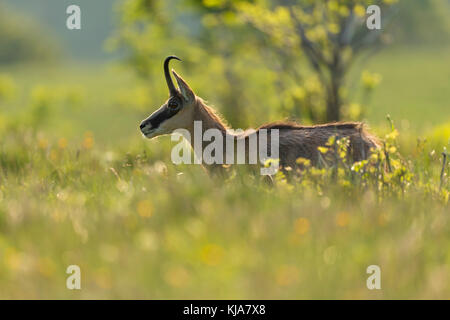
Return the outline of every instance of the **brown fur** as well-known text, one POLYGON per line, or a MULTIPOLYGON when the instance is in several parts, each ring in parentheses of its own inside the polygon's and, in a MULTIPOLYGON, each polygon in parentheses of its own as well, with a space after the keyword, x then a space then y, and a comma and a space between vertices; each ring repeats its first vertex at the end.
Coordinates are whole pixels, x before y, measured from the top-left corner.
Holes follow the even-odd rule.
POLYGON ((358 161, 366 159, 372 148, 378 148, 380 144, 377 138, 366 131, 364 123, 358 122, 347 122, 331 123, 309 126, 305 126, 292 122, 276 122, 263 125, 259 128, 272 129, 279 129, 280 155, 280 164, 284 166, 295 166, 295 160, 300 157, 310 159, 313 164, 317 164, 319 156, 318 147, 325 146, 331 136, 335 136, 339 139, 345 137, 350 139, 349 152, 353 161, 358 161))
MULTIPOLYGON (((353 161, 358 161, 366 159, 372 148, 378 148, 380 144, 377 138, 366 131, 365 125, 360 122, 343 122, 331 123, 308 126, 304 126, 294 122, 285 121, 287 122, 278 121, 262 125, 256 131, 257 135, 260 129, 267 129, 269 134, 268 138, 269 153, 270 151, 270 129, 279 129, 279 149, 280 165, 285 167, 287 166, 296 167, 296 160, 300 157, 311 160, 312 164, 316 165, 318 161, 319 155, 318 147, 325 146, 331 136, 337 136, 337 138, 348 137, 350 141, 349 152, 353 161)), ((202 121, 204 130, 211 128, 219 128, 225 133, 228 128, 216 111, 210 107, 206 105, 202 99, 197 99, 195 108, 198 108, 198 120, 202 121)), ((248 133, 235 137, 246 140, 246 150, 248 150, 248 133)))

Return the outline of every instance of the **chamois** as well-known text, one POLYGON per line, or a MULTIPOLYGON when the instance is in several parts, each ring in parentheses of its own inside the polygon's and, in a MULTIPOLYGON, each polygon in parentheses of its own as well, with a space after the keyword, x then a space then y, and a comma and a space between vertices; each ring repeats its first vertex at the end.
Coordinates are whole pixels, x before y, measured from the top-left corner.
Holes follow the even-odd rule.
MULTIPOLYGON (((348 155, 354 162, 366 159, 370 153, 371 149, 379 147, 378 139, 365 130, 363 123, 359 122, 338 122, 309 126, 305 126, 292 122, 274 122, 263 125, 254 131, 258 135, 261 129, 265 129, 269 132, 273 129, 278 129, 279 139, 279 163, 281 167, 296 167, 296 160, 301 157, 310 160, 314 166, 319 162, 319 154, 318 147, 325 146, 331 136, 339 138, 347 137, 349 141, 348 155)), ((207 130, 213 128, 219 130, 224 138, 232 136, 234 140, 245 139, 245 153, 249 151, 249 133, 237 134, 232 133, 229 128, 214 109, 206 105, 202 98, 197 96, 186 82, 172 69, 173 74, 177 82, 179 89, 175 88, 169 72, 169 61, 173 59, 182 60, 175 56, 168 56, 164 62, 164 72, 170 96, 167 101, 140 124, 140 129, 144 136, 150 139, 161 135, 170 134, 177 129, 186 129, 192 138, 194 134, 194 121, 202 121, 202 134, 207 130)), ((222 167, 222 165, 212 164, 204 166, 208 169, 222 167)), ((203 140, 201 150, 205 148, 203 140)), ((272 137, 268 133, 268 140, 272 137)), ((244 156, 248 160, 248 153, 244 156)), ((191 143, 194 149, 193 140, 191 143)))

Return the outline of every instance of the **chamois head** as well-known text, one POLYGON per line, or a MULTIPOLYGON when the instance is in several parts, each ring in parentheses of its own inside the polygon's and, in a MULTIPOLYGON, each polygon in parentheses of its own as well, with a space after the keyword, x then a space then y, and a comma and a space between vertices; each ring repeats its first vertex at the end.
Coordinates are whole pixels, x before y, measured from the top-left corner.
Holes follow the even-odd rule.
POLYGON ((172 72, 178 84, 179 89, 176 89, 170 75, 169 68, 169 63, 171 59, 182 60, 175 56, 168 56, 164 62, 164 72, 169 91, 169 98, 159 109, 154 112, 147 118, 141 122, 140 129, 144 136, 150 139, 160 135, 169 134, 178 129, 186 129, 193 123, 193 106, 196 100, 195 94, 186 82, 172 69, 172 72))

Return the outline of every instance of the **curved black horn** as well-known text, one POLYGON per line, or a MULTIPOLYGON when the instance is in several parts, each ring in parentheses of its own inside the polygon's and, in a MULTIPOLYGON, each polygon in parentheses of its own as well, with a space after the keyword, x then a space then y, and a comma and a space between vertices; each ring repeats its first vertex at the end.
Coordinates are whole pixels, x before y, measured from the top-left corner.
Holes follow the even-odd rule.
POLYGON ((171 59, 175 59, 181 61, 183 61, 181 59, 177 57, 172 55, 167 57, 164 62, 164 71, 166 80, 169 90, 170 95, 173 96, 175 95, 177 91, 173 83, 172 79, 170 75, 169 68, 169 62, 171 59))

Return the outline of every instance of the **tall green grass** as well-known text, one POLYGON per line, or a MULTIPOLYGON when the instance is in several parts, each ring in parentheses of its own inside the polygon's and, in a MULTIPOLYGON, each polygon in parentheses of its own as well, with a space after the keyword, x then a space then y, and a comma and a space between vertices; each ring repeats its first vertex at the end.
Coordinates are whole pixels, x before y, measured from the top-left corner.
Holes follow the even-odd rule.
POLYGON ((3 136, 0 152, 0 268, 1 298, 248 298, 445 298, 449 296, 450 226, 448 205, 449 185, 447 180, 439 190, 440 157, 425 150, 422 156, 411 159, 401 159, 394 149, 392 138, 390 146, 392 173, 375 171, 381 153, 367 162, 348 167, 342 161, 334 178, 334 168, 311 168, 290 179, 277 174, 274 187, 268 186, 250 173, 240 169, 226 180, 209 177, 200 166, 174 166, 169 161, 170 144, 152 142, 149 149, 138 139, 132 140, 126 149, 108 149, 96 144, 95 136, 87 133, 79 143, 48 137, 39 137, 31 130, 9 128, 8 134, 3 136), (382 290, 369 291, 366 286, 366 267, 379 264, 382 274, 382 290), (73 263, 81 267, 82 289, 71 291, 66 288, 66 268, 73 263))
MULTIPOLYGON (((441 88, 446 68, 437 68, 437 60, 414 64, 431 56, 389 52, 373 63, 384 77, 368 116, 372 128, 386 143, 386 147, 366 161, 354 165, 344 160, 317 168, 306 167, 299 175, 277 175, 273 187, 240 167, 232 170, 226 179, 210 178, 200 166, 174 166, 170 160, 171 143, 168 137, 146 142, 138 132, 138 121, 156 108, 162 97, 148 97, 144 86, 131 76, 99 67, 59 69, 4 69, 0 81, 0 298, 275 298, 297 299, 304 298, 448 298, 450 294, 449 165, 445 166, 441 180, 442 155, 450 136, 445 104, 449 94, 441 88), (68 290, 66 268, 73 264, 81 266, 82 290, 68 290), (380 265, 382 290, 367 290, 368 265, 380 265), (419 84, 412 78, 428 70, 430 77, 419 84), (386 120, 386 113, 393 115, 395 131, 386 120), (432 122, 432 127, 421 126, 428 121, 432 122), (402 112, 408 106, 410 113, 402 112)), ((330 141, 330 150, 336 146, 330 141)))

